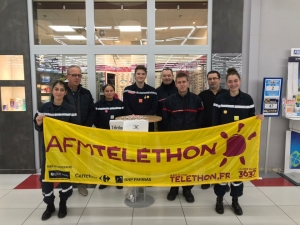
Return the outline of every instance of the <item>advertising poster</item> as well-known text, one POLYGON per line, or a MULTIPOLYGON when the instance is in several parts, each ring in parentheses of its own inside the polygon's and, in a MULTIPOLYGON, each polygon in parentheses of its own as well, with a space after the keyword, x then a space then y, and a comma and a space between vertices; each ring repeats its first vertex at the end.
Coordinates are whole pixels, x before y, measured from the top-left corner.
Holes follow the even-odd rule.
POLYGON ((300 169, 300 133, 299 133, 292 131, 291 134, 290 154, 290 169, 300 169))

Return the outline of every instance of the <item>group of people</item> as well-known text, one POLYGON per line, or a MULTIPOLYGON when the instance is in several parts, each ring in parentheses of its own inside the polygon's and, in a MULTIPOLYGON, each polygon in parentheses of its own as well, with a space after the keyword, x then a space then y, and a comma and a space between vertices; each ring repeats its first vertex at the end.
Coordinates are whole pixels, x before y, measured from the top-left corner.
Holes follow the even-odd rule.
MULTIPOLYGON (((59 80, 53 83, 51 101, 44 104, 39 108, 34 118, 35 129, 41 132, 43 131, 43 118, 46 116, 68 122, 90 127, 94 126, 98 128, 109 129, 109 121, 124 115, 157 115, 162 117, 161 121, 157 123, 157 131, 174 131, 194 129, 224 124, 247 118, 255 115, 255 110, 253 101, 250 95, 245 93, 240 90, 241 79, 239 73, 233 68, 228 69, 226 78, 226 82, 229 90, 220 88, 220 74, 216 71, 211 71, 207 74, 207 78, 209 89, 204 91, 197 95, 189 91, 189 78, 186 73, 180 72, 176 75, 175 79, 171 68, 164 68, 161 74, 162 82, 160 86, 156 89, 146 84, 147 70, 146 66, 138 65, 135 69, 134 77, 135 79, 135 84, 125 87, 123 95, 123 102, 115 97, 115 87, 110 84, 106 84, 103 88, 104 98, 94 104, 91 92, 80 85, 82 76, 80 67, 73 65, 67 68, 67 83, 59 80)), ((41 218, 43 221, 49 219, 55 210, 53 189, 54 187, 53 183, 48 182, 44 182, 45 164, 45 149, 43 144, 42 155, 42 169, 40 178, 44 200, 47 205, 47 207, 41 218)), ((67 214, 67 208, 66 204, 67 200, 72 194, 73 188, 71 183, 61 183, 62 190, 59 193, 60 199, 58 217, 63 219, 67 214)), ((238 197, 242 196, 243 192, 243 182, 234 182, 230 184, 232 200, 232 207, 236 215, 242 215, 243 211, 238 202, 238 197)), ((230 187, 227 183, 214 184, 214 191, 217 196, 215 211, 220 214, 224 214, 223 197, 230 187)), ((191 191, 194 186, 183 186, 183 195, 188 203, 194 202, 194 197, 191 191)), ((175 200, 179 191, 179 187, 171 187, 166 199, 171 201, 175 200)), ((83 197, 89 194, 84 184, 78 184, 78 191, 83 197)), ((149 131, 154 131, 154 123, 149 123, 149 131)), ((207 189, 211 185, 202 185, 201 189, 207 189)), ((263 115, 257 115, 259 119, 263 120, 263 115)), ((105 188, 105 185, 100 185, 99 189, 105 188)), ((122 189, 122 186, 117 186, 118 189, 122 189)))

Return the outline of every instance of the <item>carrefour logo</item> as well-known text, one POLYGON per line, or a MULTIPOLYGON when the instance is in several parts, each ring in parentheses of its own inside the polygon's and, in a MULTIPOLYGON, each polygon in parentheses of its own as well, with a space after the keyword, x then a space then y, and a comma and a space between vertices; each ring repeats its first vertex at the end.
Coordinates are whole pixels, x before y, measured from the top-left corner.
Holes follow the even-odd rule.
POLYGON ((294 50, 294 55, 300 55, 300 49, 296 50, 294 50))

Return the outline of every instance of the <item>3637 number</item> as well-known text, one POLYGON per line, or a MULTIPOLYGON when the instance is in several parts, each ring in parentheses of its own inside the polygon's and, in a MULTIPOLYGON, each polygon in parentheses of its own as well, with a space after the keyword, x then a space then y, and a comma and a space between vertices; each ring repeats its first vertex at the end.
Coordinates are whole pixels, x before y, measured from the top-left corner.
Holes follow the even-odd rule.
POLYGON ((238 171, 239 173, 239 178, 250 178, 255 177, 256 173, 256 169, 251 169, 253 170, 242 170, 238 171))

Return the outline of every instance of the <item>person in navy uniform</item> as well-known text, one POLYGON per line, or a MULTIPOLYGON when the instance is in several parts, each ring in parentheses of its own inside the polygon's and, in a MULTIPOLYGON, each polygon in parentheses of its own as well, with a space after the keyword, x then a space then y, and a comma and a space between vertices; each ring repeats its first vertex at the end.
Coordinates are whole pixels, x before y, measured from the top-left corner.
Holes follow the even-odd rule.
MULTIPOLYGON (((220 86, 221 79, 220 75, 218 71, 211 71, 207 73, 207 82, 208 80, 209 89, 202 91, 199 95, 203 103, 204 107, 204 114, 201 127, 205 128, 206 127, 211 127, 212 125, 212 118, 213 104, 215 100, 215 99, 218 95, 223 93, 229 90, 223 89, 220 86)), ((210 184, 202 184, 201 187, 203 189, 207 189, 212 185, 210 184)), ((229 187, 227 184, 227 191, 229 191, 229 187)))
MULTIPOLYGON (((167 97, 177 92, 177 89, 175 85, 174 77, 172 69, 168 67, 165 67, 162 71, 161 76, 162 82, 161 84, 156 90, 158 98, 158 106, 156 114, 157 116, 161 116, 162 117, 163 112, 163 108, 165 100, 167 97)), ((157 123, 158 129, 158 131, 167 131, 167 123, 166 125, 165 121, 162 120, 157 123)))
MULTIPOLYGON (((168 131, 175 131, 184 130, 197 129, 201 127, 203 115, 203 106, 202 101, 199 96, 195 94, 190 92, 188 88, 189 86, 189 82, 188 75, 182 72, 181 72, 176 75, 175 83, 178 90, 175 94, 173 94, 166 98, 163 110, 163 120, 166 122, 168 131)), ((194 197, 191 190, 194 186, 183 186, 183 195, 188 203, 194 202, 194 197)), ((167 197, 168 201, 174 201, 178 195, 179 187, 171 187, 167 197)))
MULTIPOLYGON (((124 105, 122 101, 118 99, 115 98, 115 87, 111 84, 105 84, 102 89, 104 93, 104 98, 95 103, 96 115, 95 121, 94 124, 97 128, 106 129, 110 129, 109 122, 110 120, 114 120, 116 117, 123 116, 124 114, 124 105)), ((103 189, 107 187, 107 185, 101 185, 103 184, 99 185, 99 189, 103 189)), ((124 187, 122 186, 117 186, 118 189, 122 189, 124 187)))
MULTIPOLYGON (((64 101, 64 97, 67 93, 67 86, 65 82, 59 80, 54 82, 52 89, 51 101, 43 104, 38 110, 34 118, 34 125, 36 130, 43 133, 43 119, 46 117, 50 117, 59 120, 72 123, 78 124, 79 120, 77 116, 76 109, 71 105, 64 101)), ((46 159, 44 138, 41 151, 42 159, 40 181, 42 184, 43 201, 47 204, 47 208, 42 215, 42 220, 46 220, 50 218, 52 214, 55 210, 54 199, 55 199, 54 192, 54 182, 44 182, 45 168, 45 163, 46 159)), ((66 183, 62 182, 61 185, 62 189, 59 193, 60 199, 58 215, 59 218, 64 218, 67 214, 67 208, 66 203, 68 199, 72 194, 73 190, 71 183, 66 183)))
MULTIPOLYGON (((124 89, 123 96, 125 115, 155 115, 157 108, 158 101, 157 100, 157 94, 155 89, 149 85, 145 84, 145 80, 147 76, 147 68, 142 65, 138 65, 135 69, 135 84, 128 86, 124 89)), ((154 131, 154 123, 149 123, 149 131, 154 131)))
MULTIPOLYGON (((227 71, 226 81, 229 91, 224 93, 217 96, 213 105, 212 122, 213 126, 225 124, 233 122, 255 116, 255 108, 254 103, 252 98, 249 94, 245 93, 240 90, 241 79, 239 74, 235 68, 229 68, 227 71)), ((236 215, 242 215, 243 211, 240 205, 239 206, 238 198, 243 195, 243 182, 231 182, 231 189, 230 194, 232 197, 232 206, 233 210, 236 215)), ((215 209, 218 214, 224 214, 223 197, 226 192, 226 187, 227 183, 222 183, 220 184, 214 184, 214 191, 217 196, 216 205, 215 209)), ((257 115, 257 118, 263 120, 265 116, 261 115, 257 115)))

